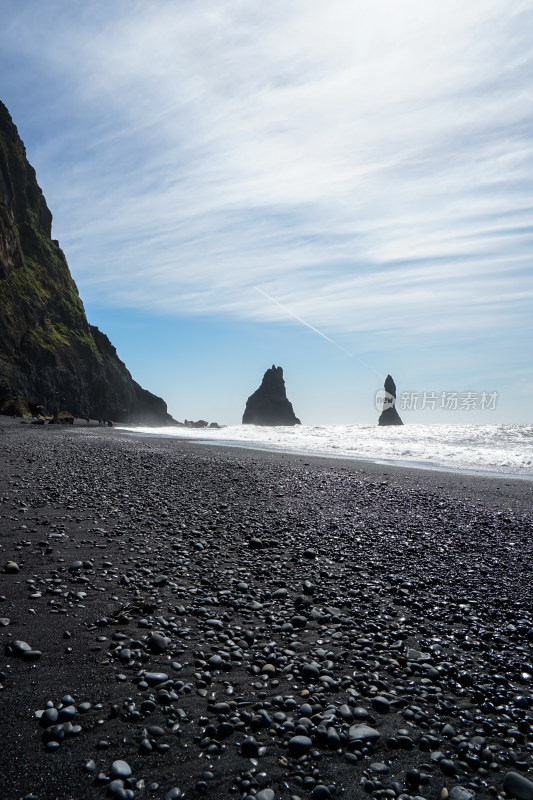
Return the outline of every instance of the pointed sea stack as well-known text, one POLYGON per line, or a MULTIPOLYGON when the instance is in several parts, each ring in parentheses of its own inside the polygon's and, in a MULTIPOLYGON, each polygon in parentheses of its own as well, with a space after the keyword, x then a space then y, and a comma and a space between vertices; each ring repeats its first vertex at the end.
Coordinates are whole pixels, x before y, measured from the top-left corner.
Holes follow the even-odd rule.
POLYGON ((260 387, 248 398, 242 421, 242 424, 250 424, 266 426, 293 426, 301 423, 294 413, 292 405, 287 398, 282 367, 273 366, 265 372, 265 373, 260 387))
POLYGON ((55 415, 66 408, 72 415, 161 425, 174 424, 164 401, 143 388, 134 380, 106 335, 88 323, 83 305, 63 252, 56 240, 52 239, 52 217, 36 178, 35 172, 27 160, 24 145, 6 107, 0 101, 0 413, 26 416, 45 413, 55 415))
POLYGON ((404 425, 395 407, 396 395, 396 386, 393 378, 389 375, 387 375, 384 385, 385 397, 385 402, 389 401, 387 405, 381 413, 377 424, 381 426, 392 425, 404 425))

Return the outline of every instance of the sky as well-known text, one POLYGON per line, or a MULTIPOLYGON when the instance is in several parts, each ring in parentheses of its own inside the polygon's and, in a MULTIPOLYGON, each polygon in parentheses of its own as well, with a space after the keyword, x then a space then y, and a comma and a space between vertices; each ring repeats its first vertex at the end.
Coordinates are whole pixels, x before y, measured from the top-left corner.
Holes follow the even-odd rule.
POLYGON ((377 422, 375 396, 388 372, 395 378, 403 421, 418 423, 529 423, 532 417, 533 191, 533 0, 357 0, 271 0, 270 4, 228 0, 91 0, 0 0, 0 98, 11 112, 54 218, 53 236, 60 241, 90 320, 108 335, 137 382, 164 398, 173 417, 240 424, 246 400, 272 364, 283 366, 288 396, 301 420, 309 425, 377 422), (458 407, 442 408, 455 391, 458 407))

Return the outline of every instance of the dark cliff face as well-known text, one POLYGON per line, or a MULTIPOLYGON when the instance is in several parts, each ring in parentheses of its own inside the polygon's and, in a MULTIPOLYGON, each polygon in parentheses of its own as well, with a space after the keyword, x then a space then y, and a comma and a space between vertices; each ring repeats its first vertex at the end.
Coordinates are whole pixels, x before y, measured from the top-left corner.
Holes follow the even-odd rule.
POLYGON ((51 238, 52 217, 36 179, 35 171, 27 161, 25 149, 6 107, 0 101, 0 414, 30 399, 50 414, 66 408, 75 415, 159 424, 171 423, 164 401, 144 389, 134 381, 107 337, 87 321, 83 305, 59 243, 51 238))
POLYGON ((269 426, 290 426, 301 424, 299 419, 295 416, 292 405, 287 398, 282 368, 273 366, 264 375, 261 385, 248 399, 242 421, 243 424, 251 424, 269 426))

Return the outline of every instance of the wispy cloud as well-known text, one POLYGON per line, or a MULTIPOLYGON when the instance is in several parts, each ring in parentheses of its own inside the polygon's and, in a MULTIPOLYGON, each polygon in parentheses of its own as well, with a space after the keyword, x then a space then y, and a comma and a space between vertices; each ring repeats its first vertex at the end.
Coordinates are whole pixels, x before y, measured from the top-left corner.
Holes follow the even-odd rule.
POLYGON ((181 4, 116 2, 111 7, 99 0, 82 12, 64 0, 45 6, 31 1, 10 26, 9 55, 24 53, 63 88, 52 109, 65 108, 55 129, 52 115, 45 124, 56 138, 44 146, 39 174, 55 216, 56 230, 84 295, 167 313, 224 313, 249 319, 284 320, 284 311, 252 290, 256 284, 313 325, 334 332, 393 331, 399 336, 448 330, 483 332, 498 325, 527 325, 533 290, 531 262, 533 137, 530 124, 533 63, 530 46, 533 10, 530 2, 406 0, 273 2, 253 9, 239 0, 181 4))

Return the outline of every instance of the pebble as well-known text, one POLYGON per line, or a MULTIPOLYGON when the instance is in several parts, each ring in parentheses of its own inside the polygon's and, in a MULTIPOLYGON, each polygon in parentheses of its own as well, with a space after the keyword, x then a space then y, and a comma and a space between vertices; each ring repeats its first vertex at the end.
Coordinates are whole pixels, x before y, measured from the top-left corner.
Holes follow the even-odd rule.
MULTIPOLYGON (((183 793, 180 788, 174 787, 167 792, 164 796, 164 800, 180 800, 184 797, 183 793)), ((157 789, 157 783, 156 785, 156 791, 157 789)))
POLYGON ((312 741, 309 737, 302 735, 297 735, 288 740, 288 750, 290 755, 296 757, 309 753, 312 747, 312 741))
POLYGON ((322 784, 317 784, 312 790, 310 796, 310 800, 329 800, 332 796, 330 791, 328 787, 322 784))
POLYGON ((144 675, 144 679, 148 685, 152 687, 165 682, 170 678, 166 673, 158 672, 149 672, 144 675))
POLYGON ((533 782, 521 774, 514 772, 507 772, 503 781, 503 788, 506 793, 517 800, 533 800, 533 782))
POLYGON ((454 762, 449 759, 444 758, 438 761, 440 770, 444 773, 443 774, 449 777, 455 776, 457 772, 457 768, 454 762))
POLYGON ((241 753, 244 757, 249 758, 254 758, 258 756, 259 750, 259 744, 255 737, 248 737, 244 739, 241 745, 241 753))
POLYGON ((17 640, 5 646, 6 654, 18 657, 30 661, 40 660, 42 652, 38 650, 34 650, 27 642, 21 640, 17 640))
POLYGON ((448 796, 449 800, 474 800, 476 793, 475 791, 466 787, 460 786, 454 786, 449 792, 448 796))
POLYGON ((390 709, 390 705, 389 701, 385 698, 381 696, 377 696, 372 699, 372 707, 380 713, 384 714, 388 713, 390 709))
MULTIPOLYGON (((73 664, 76 676, 86 630, 93 639, 87 658, 97 677, 87 700, 77 685, 65 686, 60 702, 49 701, 34 717, 43 741, 35 756, 39 775, 61 747, 72 760, 72 795, 83 780, 92 788, 126 800, 147 790, 169 800, 217 792, 254 800, 339 798, 357 787, 380 800, 438 796, 443 783, 465 783, 446 790, 448 800, 471 800, 504 790, 517 800, 531 797, 532 666, 529 648, 533 624, 527 575, 533 559, 525 525, 507 509, 501 515, 410 483, 404 490, 386 480, 278 458, 260 463, 269 480, 251 480, 252 455, 243 467, 239 456, 195 455, 149 439, 134 447, 126 440, 105 450, 114 482, 100 482, 92 462, 100 457, 88 438, 77 444, 67 471, 53 454, 54 490, 42 477, 39 500, 59 510, 41 529, 46 504, 25 515, 27 531, 17 530, 12 546, 29 578, 17 584, 38 614, 67 614, 69 619, 55 626, 42 665, 13 663, 34 648, 9 633, 41 641, 33 619, 7 608, 12 619, 3 635, 9 660, 0 676, 2 692, 19 714, 21 675, 27 683, 58 657, 73 664), (511 581, 501 569, 499 553, 512 543, 522 563, 511 581), (67 628, 74 653, 53 649, 67 628), (131 766, 148 772, 151 778, 133 780, 131 766)), ((20 795, 33 787, 20 783, 20 795)))
POLYGON ((354 725, 349 728, 349 737, 351 741, 359 740, 363 742, 376 743, 380 737, 380 732, 373 728, 364 724, 359 725, 354 725))
POLYGON ((275 793, 271 788, 267 788, 259 790, 255 796, 255 800, 275 800, 275 793))
POLYGON ((124 779, 129 778, 132 774, 131 768, 127 762, 122 760, 117 760, 112 763, 110 771, 111 778, 117 778, 124 779))

